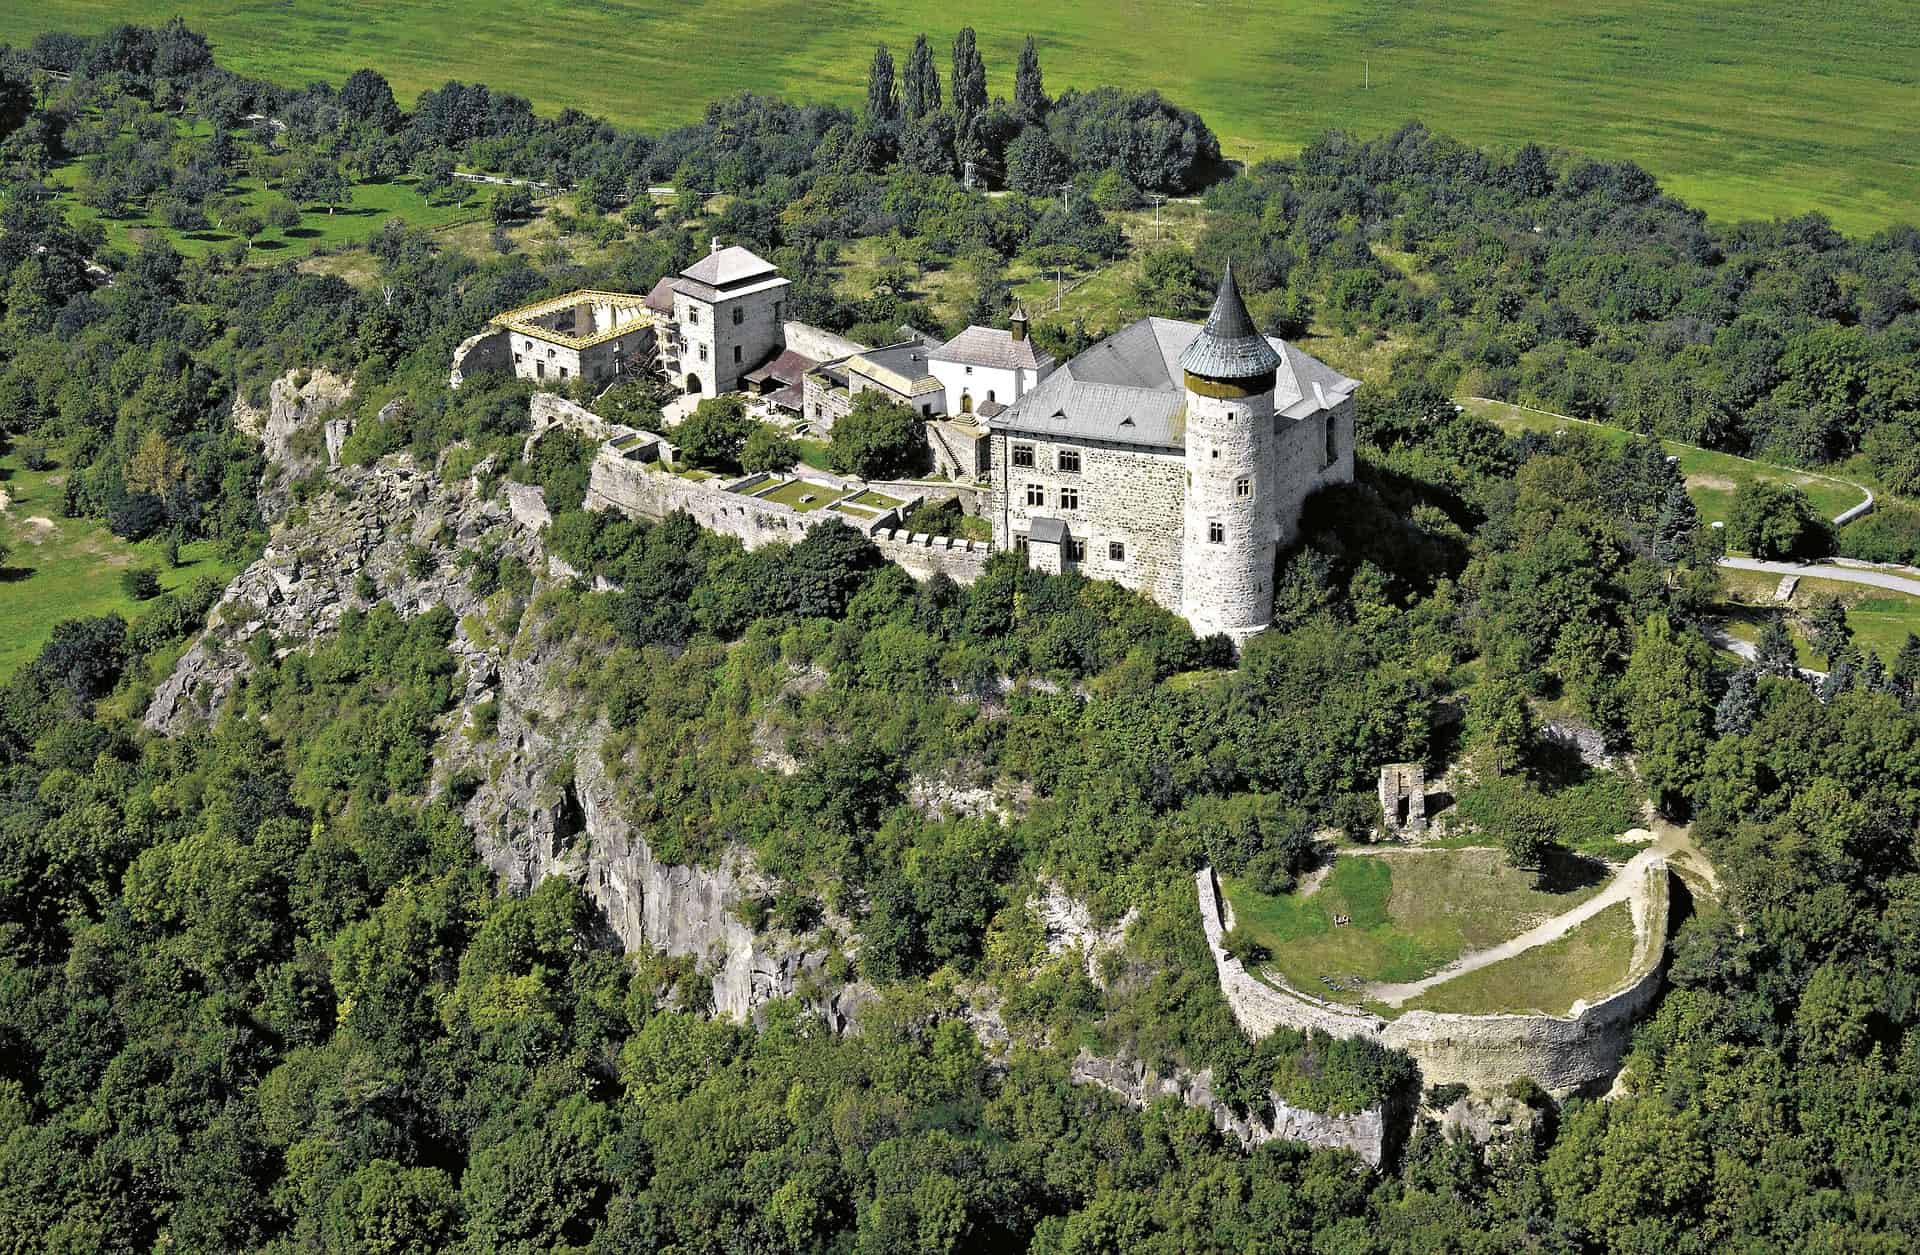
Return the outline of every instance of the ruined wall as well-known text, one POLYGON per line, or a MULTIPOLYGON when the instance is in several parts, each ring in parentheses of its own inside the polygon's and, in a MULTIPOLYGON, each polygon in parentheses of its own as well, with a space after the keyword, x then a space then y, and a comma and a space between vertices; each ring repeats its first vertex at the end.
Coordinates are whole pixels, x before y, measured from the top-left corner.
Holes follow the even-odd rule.
POLYGON ((449 379, 450 387, 458 390, 467 375, 484 370, 508 370, 512 365, 510 338, 504 328, 490 327, 463 341, 453 353, 449 379))
POLYGON ((531 398, 529 412, 532 435, 537 436, 553 426, 560 426, 586 439, 597 442, 608 439, 612 433, 612 425, 591 411, 554 393, 538 392, 531 398))
POLYGON ((1661 986, 1668 920, 1669 871, 1661 860, 1649 863, 1649 908, 1640 932, 1628 984, 1599 1002, 1564 1017, 1545 1015, 1479 1015, 1410 1011, 1391 1021, 1357 1008, 1323 1002, 1295 990, 1283 990, 1259 981, 1221 947, 1223 900, 1210 867, 1196 875, 1203 926, 1227 1000, 1242 1028, 1257 1039, 1282 1026, 1304 1031, 1318 1028, 1339 1037, 1366 1036, 1409 1054, 1419 1064, 1424 1084, 1460 1083, 1486 1090, 1529 1076, 1550 1092, 1564 1096, 1615 1076, 1629 1041, 1633 1022, 1646 1010, 1661 986))

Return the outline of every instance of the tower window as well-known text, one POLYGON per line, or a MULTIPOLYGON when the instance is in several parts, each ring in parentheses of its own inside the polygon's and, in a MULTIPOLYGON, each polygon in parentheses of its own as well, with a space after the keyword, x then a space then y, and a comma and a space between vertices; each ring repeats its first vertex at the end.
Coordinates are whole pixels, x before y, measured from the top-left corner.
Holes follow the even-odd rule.
POLYGON ((1234 496, 1239 499, 1250 499, 1253 495, 1253 487, 1251 478, 1242 476, 1235 480, 1234 487, 1234 496))
POLYGON ((1012 446, 1011 462, 1014 467, 1029 468, 1035 465, 1034 448, 1031 444, 1021 444, 1017 443, 1012 446))
POLYGON ((1117 541, 1109 541, 1109 561, 1117 563, 1125 561, 1125 546, 1123 542, 1117 541))
POLYGON ((708 360, 708 347, 704 344, 698 345, 698 354, 699 360, 703 362, 708 360))
POLYGON ((1076 487, 1063 487, 1059 491, 1060 508, 1064 510, 1079 510, 1079 493, 1076 487))
POLYGON ((691 325, 698 325, 699 321, 699 308, 690 304, 687 308, 687 322, 691 325))
POLYGON ((733 360, 736 365, 742 363, 742 346, 736 344, 733 348, 733 360))
POLYGON ((1045 489, 1043 485, 1037 484, 1028 484, 1026 490, 1026 500, 1028 507, 1045 506, 1045 489))
POLYGON ((1208 523, 1208 539, 1210 543, 1224 543, 1225 537, 1225 529, 1221 522, 1215 520, 1208 523))
POLYGON ((1219 456, 1219 448, 1210 449, 1210 457, 1217 460, 1219 456))
POLYGON ((1062 472, 1077 473, 1081 471, 1081 456, 1079 450, 1063 449, 1058 452, 1057 459, 1057 469, 1062 472))
POLYGON ((739 307, 735 307, 732 311, 732 321, 733 325, 738 326, 743 323, 744 311, 739 307))

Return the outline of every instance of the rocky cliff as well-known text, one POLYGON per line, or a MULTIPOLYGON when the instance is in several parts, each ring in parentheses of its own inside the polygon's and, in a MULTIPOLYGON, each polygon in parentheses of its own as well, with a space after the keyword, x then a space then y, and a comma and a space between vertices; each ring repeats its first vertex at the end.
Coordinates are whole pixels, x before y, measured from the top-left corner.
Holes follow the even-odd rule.
POLYGON ((234 423, 262 439, 271 461, 263 485, 263 509, 274 526, 267 551, 229 585, 201 634, 158 690, 145 716, 146 727, 168 735, 219 716, 259 656, 256 640, 266 633, 277 653, 304 647, 334 630, 345 613, 385 598, 408 617, 443 604, 461 621, 451 644, 461 663, 465 689, 436 746, 437 780, 443 785, 462 772, 474 788, 463 809, 481 856, 511 890, 524 891, 551 874, 573 878, 603 908, 610 933, 625 947, 696 957, 711 976, 715 1011, 744 1020, 768 1000, 801 991, 816 992, 830 1022, 845 1023, 848 992, 820 988, 828 951, 799 938, 753 931, 735 915, 740 900, 766 888, 744 853, 713 869, 656 861, 644 835, 623 818, 599 751, 606 727, 583 714, 551 671, 566 662, 569 642, 543 639, 522 598, 477 596, 454 557, 468 548, 518 557, 535 575, 535 592, 574 575, 564 564, 549 563, 536 530, 548 517, 538 489, 502 482, 484 465, 468 478, 451 480, 398 454, 372 467, 327 466, 327 426, 351 394, 345 381, 318 373, 275 380, 265 412, 236 400, 234 423), (294 480, 319 473, 319 488, 296 502, 288 490, 294 480))

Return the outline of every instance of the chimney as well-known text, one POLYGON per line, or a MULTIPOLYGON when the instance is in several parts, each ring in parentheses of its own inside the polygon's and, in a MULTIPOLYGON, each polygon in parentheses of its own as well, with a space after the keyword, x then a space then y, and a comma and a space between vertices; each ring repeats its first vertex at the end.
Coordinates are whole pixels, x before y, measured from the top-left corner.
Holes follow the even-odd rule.
POLYGON ((1010 318, 1010 326, 1012 338, 1016 341, 1024 341, 1028 335, 1028 317, 1022 305, 1017 304, 1010 318))
POLYGON ((713 235, 710 240, 710 254, 717 254, 721 249, 721 241, 719 235, 713 235))

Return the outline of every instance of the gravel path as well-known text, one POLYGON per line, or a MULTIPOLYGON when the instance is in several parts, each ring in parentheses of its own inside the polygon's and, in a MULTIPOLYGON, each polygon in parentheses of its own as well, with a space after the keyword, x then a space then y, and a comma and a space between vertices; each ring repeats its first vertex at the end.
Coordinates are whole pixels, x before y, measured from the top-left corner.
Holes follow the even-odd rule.
POLYGON ((1629 902, 1637 935, 1643 929, 1647 909, 1646 888, 1648 865, 1693 849, 1690 840, 1682 830, 1669 828, 1658 835, 1654 843, 1628 861, 1602 892, 1576 907, 1498 945, 1465 955, 1432 975, 1415 982, 1369 985, 1366 996, 1396 1008, 1434 987, 1465 974, 1518 955, 1526 951, 1561 939, 1575 928, 1618 902, 1629 902))

